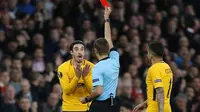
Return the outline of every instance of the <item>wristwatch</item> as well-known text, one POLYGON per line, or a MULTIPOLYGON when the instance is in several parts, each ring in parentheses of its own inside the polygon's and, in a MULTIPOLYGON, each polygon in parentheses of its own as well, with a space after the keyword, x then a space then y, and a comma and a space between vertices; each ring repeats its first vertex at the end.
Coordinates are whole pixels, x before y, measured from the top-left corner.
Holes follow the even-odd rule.
POLYGON ((105 22, 110 22, 110 21, 109 17, 108 19, 105 19, 105 22))

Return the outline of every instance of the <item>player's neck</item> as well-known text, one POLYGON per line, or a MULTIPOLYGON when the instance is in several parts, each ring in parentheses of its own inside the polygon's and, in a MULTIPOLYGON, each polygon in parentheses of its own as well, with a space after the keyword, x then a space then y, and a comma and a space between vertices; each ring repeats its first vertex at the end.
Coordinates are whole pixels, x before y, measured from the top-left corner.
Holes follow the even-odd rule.
POLYGON ((102 56, 98 56, 98 60, 101 60, 109 56, 107 55, 100 55, 102 56))
POLYGON ((155 57, 154 59, 153 57, 152 64, 163 62, 163 60, 164 59, 160 58, 155 57))
POLYGON ((79 63, 73 59, 72 58, 71 64, 75 66, 80 65, 84 62, 83 61, 80 63, 79 63))

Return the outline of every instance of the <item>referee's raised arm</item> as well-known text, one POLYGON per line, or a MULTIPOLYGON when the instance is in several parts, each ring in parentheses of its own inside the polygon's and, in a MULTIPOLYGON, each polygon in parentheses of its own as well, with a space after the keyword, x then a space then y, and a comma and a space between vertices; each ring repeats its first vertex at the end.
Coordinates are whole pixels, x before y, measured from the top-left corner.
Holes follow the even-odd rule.
POLYGON ((118 54, 117 49, 114 48, 111 36, 111 32, 110 21, 109 17, 111 12, 111 8, 110 7, 106 7, 105 9, 104 16, 105 21, 104 30, 104 34, 105 38, 107 41, 109 45, 109 51, 110 49, 109 56, 110 58, 115 59, 115 60, 117 63, 118 66, 119 64, 119 52, 118 54))
POLYGON ((113 44, 111 36, 111 34, 110 21, 109 16, 111 12, 111 8, 110 7, 106 7, 105 9, 104 16, 105 21, 104 30, 105 39, 107 40, 109 45, 109 49, 113 48, 113 44))

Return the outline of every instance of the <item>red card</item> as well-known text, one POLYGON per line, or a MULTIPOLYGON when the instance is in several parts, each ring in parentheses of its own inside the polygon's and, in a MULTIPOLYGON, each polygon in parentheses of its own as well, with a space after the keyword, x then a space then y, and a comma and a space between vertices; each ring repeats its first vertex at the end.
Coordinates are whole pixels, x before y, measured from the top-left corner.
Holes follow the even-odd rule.
POLYGON ((101 4, 105 7, 110 7, 110 4, 106 1, 108 0, 100 0, 101 4))

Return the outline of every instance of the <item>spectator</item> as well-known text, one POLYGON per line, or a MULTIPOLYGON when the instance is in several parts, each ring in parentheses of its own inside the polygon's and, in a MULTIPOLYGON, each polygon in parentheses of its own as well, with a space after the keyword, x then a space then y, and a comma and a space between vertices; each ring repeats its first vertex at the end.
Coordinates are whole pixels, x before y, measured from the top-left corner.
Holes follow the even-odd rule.
MULTIPOLYGON (((0 4, 0 63, 5 66, 0 68, 0 73, 1 103, 5 97, 5 90, 11 86, 15 88, 15 93, 18 94, 22 91, 21 80, 26 78, 30 84, 34 85, 36 81, 38 95, 32 95, 39 98, 38 102, 31 105, 36 107, 46 103, 49 95, 49 91, 60 94, 58 83, 57 85, 58 80, 54 72, 61 63, 70 59, 71 55, 69 51, 69 45, 77 39, 83 40, 86 45, 85 54, 85 58, 95 63, 97 62, 92 55, 91 48, 94 39, 104 36, 103 30, 104 20, 104 10, 99 1, 89 0, 83 0, 79 1, 73 0, 16 0, 3 0, 0 4), (29 73, 36 72, 40 75, 33 80, 29 80, 29 73)), ((181 92, 187 97, 187 111, 199 112, 199 103, 198 99, 200 91, 199 81, 200 65, 200 32, 198 0, 166 1, 162 0, 131 0, 122 1, 114 0, 110 3, 113 8, 111 16, 111 28, 113 44, 118 47, 120 55, 120 77, 117 94, 121 99, 123 107, 129 111, 130 109, 126 104, 127 101, 134 106, 138 102, 145 98, 145 85, 146 71, 149 66, 146 56, 146 52, 148 47, 148 43, 154 40, 160 41, 165 47, 165 54, 164 59, 171 66, 174 76, 172 94, 172 106, 174 102, 181 92), (127 100, 127 96, 131 96, 131 101, 127 100), (130 92, 130 95, 125 94, 130 92)), ((30 87, 31 93, 35 91, 35 86, 30 87)), ((173 110, 179 108, 171 106, 173 110)), ((28 108, 33 111, 34 109, 28 108)))
POLYGON ((192 82, 193 82, 192 85, 196 93, 200 93, 200 77, 195 77, 192 82))
POLYGON ((22 67, 21 59, 20 59, 16 57, 17 58, 13 58, 12 61, 13 65, 12 63, 12 67, 17 69, 21 71, 22 67))
MULTIPOLYGON (((65 29, 64 33, 65 33, 67 37, 75 38, 74 37, 74 28, 70 26, 67 26, 65 29)), ((69 45, 71 45, 70 43, 69 45)))
POLYGON ((140 79, 139 78, 135 78, 134 80, 133 78, 133 89, 132 93, 133 97, 134 98, 139 95, 142 94, 143 94, 142 87, 141 89, 141 84, 142 84, 140 79))
POLYGON ((178 95, 177 96, 175 100, 175 107, 172 109, 175 109, 171 111, 178 112, 187 112, 187 98, 184 94, 180 94, 178 95))
POLYGON ((134 78, 137 76, 137 70, 138 72, 137 67, 137 66, 132 64, 129 66, 129 70, 128 68, 130 75, 131 73, 131 77, 134 78))
POLYGON ((51 0, 44 0, 44 7, 47 12, 49 18, 51 19, 53 16, 53 11, 55 7, 53 3, 52 4, 51 0))
POLYGON ((23 76, 24 78, 28 78, 28 74, 31 72, 32 68, 32 58, 29 56, 28 56, 24 57, 24 59, 22 61, 23 65, 22 63, 22 68, 23 76))
POLYGON ((17 0, 8 0, 8 2, 9 14, 12 19, 16 19, 17 9, 16 4, 17 6, 17 0))
POLYGON ((69 46, 67 40, 67 38, 60 38, 59 47, 60 48, 58 52, 62 57, 63 60, 67 60, 71 58, 71 54, 69 52, 69 48, 68 50, 69 46))
POLYGON ((37 94, 38 97, 39 95, 39 82, 40 78, 39 80, 41 74, 37 72, 30 72, 28 77, 30 82, 30 88, 31 86, 30 90, 32 94, 33 93, 37 94))
POLYGON ((48 60, 52 60, 53 59, 52 55, 58 51, 59 46, 58 45, 60 37, 60 33, 59 33, 58 29, 55 28, 51 30, 50 33, 50 37, 45 48, 45 52, 48 56, 48 60))
POLYGON ((61 112, 61 107, 57 105, 59 100, 59 98, 58 94, 54 93, 50 93, 50 95, 49 95, 47 103, 45 104, 41 107, 40 112, 61 112))
POLYGON ((186 94, 188 99, 186 100, 188 100, 187 104, 187 108, 188 108, 187 112, 191 112, 192 110, 192 106, 195 102, 194 99, 195 93, 193 88, 191 87, 187 87, 186 90, 186 94))
POLYGON ((21 91, 17 93, 16 98, 19 102, 20 100, 20 99, 24 97, 28 98, 28 99, 30 102, 35 101, 37 101, 38 97, 36 93, 35 92, 31 92, 30 88, 30 84, 28 80, 27 79, 23 79, 21 82, 21 91))
MULTIPOLYGON (((53 86, 52 93, 56 93, 58 96, 59 100, 60 100, 59 102, 62 103, 60 102, 61 100, 62 101, 62 89, 60 85, 58 84, 56 84, 53 86)), ((61 105, 60 104, 60 106, 61 106, 61 105)))
POLYGON ((9 78, 9 73, 6 68, 2 65, 0 65, 0 90, 1 88, 0 95, 0 100, 1 98, 5 93, 5 90, 8 85, 9 85, 10 77, 9 78))
POLYGON ((6 55, 2 57, 2 64, 3 62, 5 66, 8 71, 10 71, 11 66, 12 64, 11 57, 8 55, 6 55))
POLYGON ((39 34, 35 34, 33 37, 33 45, 31 46, 34 46, 33 50, 38 47, 44 48, 44 39, 43 35, 38 33, 39 34))
POLYGON ((6 50, 4 51, 5 53, 6 54, 12 57, 15 57, 16 53, 17 53, 18 45, 16 41, 12 40, 8 42, 6 50))
POLYGON ((59 17, 58 16, 55 20, 55 26, 54 26, 57 30, 59 34, 62 34, 63 32, 63 30, 62 30, 64 26, 64 22, 63 18, 59 17))
POLYGON ((11 80, 10 85, 14 87, 16 93, 18 93, 21 89, 21 81, 23 77, 22 72, 23 71, 18 70, 20 69, 14 68, 11 70, 10 76, 11 74, 11 80))
MULTIPOLYGON (((21 97, 18 104, 19 107, 18 112, 37 112, 37 106, 32 105, 31 107, 31 102, 29 98, 25 97, 21 97)), ((32 103, 36 105, 38 104, 32 103)))
POLYGON ((15 102, 16 104, 15 97, 15 89, 11 86, 10 85, 6 88, 5 95, 3 101, 2 103, 1 101, 1 105, 0 108, 2 112, 17 112, 17 108, 15 102))
POLYGON ((123 101, 126 101, 133 102, 132 91, 132 85, 131 80, 123 80, 123 87, 122 92, 120 98, 120 100, 123 104, 123 101))
POLYGON ((44 57, 44 53, 42 48, 36 48, 34 54, 34 58, 32 66, 32 71, 37 72, 44 72, 45 70, 45 64, 44 57))

